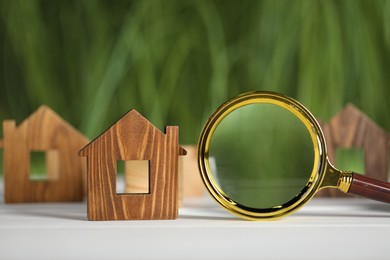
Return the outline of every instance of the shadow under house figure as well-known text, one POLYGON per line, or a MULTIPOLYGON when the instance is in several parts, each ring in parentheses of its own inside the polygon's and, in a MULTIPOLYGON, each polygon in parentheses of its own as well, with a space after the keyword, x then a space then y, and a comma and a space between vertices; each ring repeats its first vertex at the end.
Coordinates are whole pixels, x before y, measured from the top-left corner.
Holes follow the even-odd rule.
POLYGON ((158 219, 175 219, 178 214, 178 156, 187 154, 185 150, 179 146, 179 139, 178 126, 167 126, 165 135, 135 110, 131 110, 111 127, 80 151, 78 155, 87 157, 88 220, 135 220, 158 219), (118 161, 146 161, 149 177, 149 186, 147 191, 143 193, 117 193, 116 186, 117 165, 118 161))
MULTIPOLYGON (((386 182, 388 181, 388 172, 389 166, 388 162, 389 158, 390 136, 381 128, 361 111, 352 104, 348 104, 326 124, 322 126, 326 141, 328 150, 329 161, 333 164, 337 165, 336 152, 337 148, 347 149, 358 148, 362 148, 364 152, 365 175, 371 178, 386 182)), ((327 189, 319 192, 319 196, 347 196, 336 189, 327 189)))
POLYGON ((4 149, 3 157, 4 169, 4 199, 6 203, 47 202, 82 201, 84 196, 84 190, 85 162, 77 156, 77 151, 90 141, 86 138, 54 112, 46 106, 40 106, 32 115, 26 119, 17 127, 14 120, 6 120, 3 122, 4 134, 4 138, 0 143, 4 149), (47 178, 44 180, 35 180, 30 178, 31 162, 31 155, 35 152, 44 152, 46 161, 46 174, 47 178))

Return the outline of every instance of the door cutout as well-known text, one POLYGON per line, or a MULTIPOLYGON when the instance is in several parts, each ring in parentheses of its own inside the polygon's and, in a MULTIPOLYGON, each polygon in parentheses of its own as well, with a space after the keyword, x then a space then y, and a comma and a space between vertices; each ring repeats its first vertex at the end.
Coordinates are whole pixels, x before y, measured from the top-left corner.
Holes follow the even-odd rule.
POLYGON ((46 151, 31 151, 30 156, 30 172, 29 179, 35 181, 51 181, 59 179, 59 158, 57 150, 48 150, 46 151))
POLYGON ((117 163, 116 188, 116 194, 149 194, 150 192, 149 188, 150 168, 150 160, 130 160, 126 161, 120 160, 117 163))

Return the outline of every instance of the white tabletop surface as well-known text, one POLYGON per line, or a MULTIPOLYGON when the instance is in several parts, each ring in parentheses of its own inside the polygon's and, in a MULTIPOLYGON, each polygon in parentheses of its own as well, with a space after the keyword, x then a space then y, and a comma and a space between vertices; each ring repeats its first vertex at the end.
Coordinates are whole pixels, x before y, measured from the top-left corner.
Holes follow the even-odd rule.
POLYGON ((390 259, 390 206, 368 200, 351 198, 341 199, 313 199, 298 212, 281 220, 264 222, 255 222, 238 219, 221 208, 212 200, 207 197, 185 201, 179 211, 179 219, 162 221, 106 221, 96 222, 88 221, 86 215, 86 203, 26 204, 4 204, 0 188, 0 259, 390 259))

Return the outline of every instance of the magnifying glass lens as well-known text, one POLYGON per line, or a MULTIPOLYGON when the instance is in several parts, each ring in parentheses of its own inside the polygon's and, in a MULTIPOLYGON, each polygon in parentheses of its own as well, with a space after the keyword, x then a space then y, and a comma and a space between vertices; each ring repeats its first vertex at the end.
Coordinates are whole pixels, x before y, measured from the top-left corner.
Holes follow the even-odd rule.
POLYGON ((273 104, 263 103, 256 103, 242 106, 234 110, 223 119, 215 129, 210 141, 208 159, 212 176, 219 187, 219 191, 235 202, 249 208, 264 209, 274 208, 287 203, 303 191, 309 181, 314 165, 314 153, 313 142, 307 128, 300 119, 287 109, 273 104))

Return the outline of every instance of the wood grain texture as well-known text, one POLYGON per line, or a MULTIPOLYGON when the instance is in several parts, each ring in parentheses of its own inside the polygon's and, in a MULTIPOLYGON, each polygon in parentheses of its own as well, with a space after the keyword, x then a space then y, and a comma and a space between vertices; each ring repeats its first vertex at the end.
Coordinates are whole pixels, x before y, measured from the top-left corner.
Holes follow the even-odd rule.
MULTIPOLYGON (((337 167, 336 154, 336 150, 339 148, 345 149, 358 148, 362 148, 364 151, 365 176, 382 181, 387 181, 388 177, 388 173, 389 147, 388 143, 389 137, 387 133, 352 104, 348 104, 345 108, 337 114, 326 124, 322 124, 322 127, 327 145, 329 161, 337 167)), ((324 189, 317 193, 320 196, 347 196, 337 189, 324 189)), ((349 169, 340 169, 343 170, 351 170, 349 169)))
POLYGON ((80 151, 78 155, 87 157, 87 163, 88 173, 87 177, 88 187, 88 220, 126 220, 161 219, 176 219, 178 212, 178 155, 185 155, 185 150, 178 146, 178 127, 172 126, 166 127, 166 134, 162 133, 136 111, 131 110, 110 128, 80 151), (149 194, 116 194, 116 165, 118 160, 149 160, 149 194))
POLYGON ((390 203, 390 183, 380 181, 368 178, 359 174, 354 173, 352 181, 348 194, 351 194, 361 196, 386 203, 390 203))
POLYGON ((88 140, 49 108, 45 106, 42 106, 17 127, 15 121, 6 119, 3 123, 4 133, 3 145, 4 151, 4 199, 6 203, 45 202, 75 201, 79 201, 83 200, 84 193, 83 184, 83 178, 86 168, 85 162, 77 156, 77 151, 86 144, 88 140), (47 175, 49 180, 30 180, 30 153, 33 151, 46 151, 47 175))

